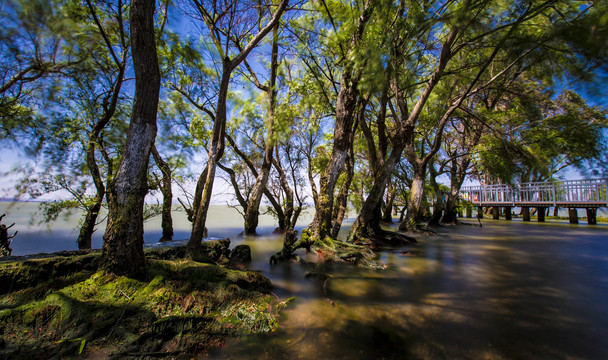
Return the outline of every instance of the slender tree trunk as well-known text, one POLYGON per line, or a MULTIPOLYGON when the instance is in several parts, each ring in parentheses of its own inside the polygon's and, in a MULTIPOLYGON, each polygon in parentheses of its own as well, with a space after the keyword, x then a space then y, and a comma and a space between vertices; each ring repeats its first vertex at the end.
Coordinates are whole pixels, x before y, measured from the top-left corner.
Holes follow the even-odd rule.
POLYGON ((147 192, 147 173, 150 154, 156 135, 156 119, 160 86, 160 75, 155 42, 154 25, 155 0, 133 0, 130 13, 132 56, 136 82, 132 115, 124 153, 107 195, 109 208, 108 223, 104 238, 100 267, 106 271, 121 275, 138 277, 145 275, 145 259, 143 251, 143 211, 144 199, 147 192))
MULTIPOLYGON (((296 221, 292 221, 294 216, 294 192, 289 184, 287 177, 280 161, 280 158, 278 153, 278 149, 275 146, 276 156, 273 162, 275 168, 279 174, 280 185, 283 190, 285 194, 284 204, 283 208, 281 212, 283 218, 279 217, 279 229, 283 231, 288 231, 293 230, 296 221)), ((297 214, 296 219, 297 221, 297 214)))
POLYGON ((440 226, 440 221, 442 217, 443 211, 443 195, 441 191, 440 187, 436 180, 437 174, 436 170, 434 169, 434 165, 431 164, 430 169, 430 174, 429 181, 432 188, 435 196, 435 200, 433 206, 433 211, 431 216, 431 220, 429 221, 429 225, 434 226, 440 226))
POLYGON ((393 221, 393 207, 395 196, 395 192, 392 183, 389 177, 389 179, 386 190, 386 199, 384 211, 383 216, 383 222, 388 223, 392 223, 393 221))
POLYGON ((170 166, 162 159, 155 146, 152 149, 152 153, 156 163, 162 174, 162 183, 160 187, 163 197, 163 201, 161 219, 162 236, 160 242, 169 241, 173 239, 174 232, 173 227, 171 209, 172 211, 172 176, 170 166))
MULTIPOLYGON (((223 154, 224 148, 226 117, 226 104, 230 79, 233 70, 243 62, 248 55, 257 45, 276 25, 279 21, 288 4, 288 0, 282 0, 278 5, 277 9, 269 23, 257 33, 232 60, 228 56, 224 56, 222 60, 223 67, 218 96, 216 111, 208 155, 208 162, 206 168, 207 172, 199 205, 195 203, 196 211, 194 212, 192 233, 187 246, 186 257, 197 258, 201 245, 201 241, 206 232, 206 220, 211 199, 217 163, 221 158, 223 154)), ((214 19, 209 18, 207 14, 202 14, 206 16, 204 20, 212 33, 215 29, 214 19)), ((222 44, 216 43, 216 48, 221 55, 223 52, 222 44)))
POLYGON ((87 208, 85 218, 81 227, 80 228, 79 235, 77 241, 78 247, 80 250, 87 249, 91 249, 92 243, 92 236, 95 230, 95 227, 97 223, 97 219, 102 206, 104 192, 99 199, 99 193, 96 194, 93 205, 87 208))
POLYGON ((352 182, 354 175, 354 155, 352 150, 347 160, 346 165, 347 169, 346 173, 346 177, 336 200, 336 206, 334 206, 332 217, 332 226, 330 236, 333 238, 337 238, 340 229, 343 221, 346 215, 347 209, 348 195, 350 190, 350 186, 352 182))
POLYGON ((224 146, 224 136, 226 117, 226 102, 230 77, 230 72, 224 71, 220 85, 220 89, 218 97, 216 117, 215 117, 211 140, 208 153, 208 160, 206 168, 206 176, 201 196, 200 203, 196 205, 196 211, 193 220, 193 227, 190 239, 187 246, 187 252, 189 256, 196 256, 201 246, 201 239, 205 236, 206 222, 207 215, 211 199, 217 164, 223 154, 224 146))
POLYGON ((273 28, 272 52, 271 57, 271 71, 269 85, 267 88, 267 94, 269 98, 268 110, 267 114, 268 118, 268 127, 265 148, 264 157, 261 169, 256 179, 256 182, 249 198, 248 206, 245 215, 245 224, 244 233, 254 235, 256 231, 258 223, 260 203, 265 190, 272 165, 272 160, 275 140, 274 125, 276 99, 277 93, 276 88, 276 82, 278 66, 278 25, 273 28))

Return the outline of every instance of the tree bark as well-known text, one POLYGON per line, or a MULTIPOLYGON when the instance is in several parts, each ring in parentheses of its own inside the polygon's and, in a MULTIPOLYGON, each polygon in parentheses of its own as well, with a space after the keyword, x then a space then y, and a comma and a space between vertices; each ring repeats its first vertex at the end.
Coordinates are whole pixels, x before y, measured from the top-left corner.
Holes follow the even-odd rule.
POLYGON ((135 277, 145 276, 145 259, 143 249, 143 211, 144 199, 147 192, 147 173, 150 154, 157 132, 156 119, 160 87, 160 74, 155 43, 154 24, 155 0, 133 0, 130 13, 132 56, 136 82, 133 110, 124 153, 107 195, 109 208, 108 221, 99 267, 114 274, 135 277))
POLYGON ((162 183, 160 187, 163 196, 163 200, 161 218, 162 235, 160 240, 161 242, 170 241, 173 239, 174 232, 173 227, 171 209, 172 211, 172 174, 169 166, 162 158, 154 145, 152 151, 154 159, 162 174, 162 183))
POLYGON ((414 174, 408 202, 407 211, 405 219, 399 226, 399 230, 404 231, 411 230, 413 225, 415 225, 421 222, 421 207, 424 196, 424 187, 426 175, 426 164, 420 164, 420 166, 414 166, 414 174))

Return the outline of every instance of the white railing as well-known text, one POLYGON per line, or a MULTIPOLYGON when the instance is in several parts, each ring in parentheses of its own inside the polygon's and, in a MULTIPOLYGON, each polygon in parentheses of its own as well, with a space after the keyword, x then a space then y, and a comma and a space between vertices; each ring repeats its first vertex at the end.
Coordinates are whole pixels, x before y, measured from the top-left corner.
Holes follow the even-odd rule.
POLYGON ((479 206, 516 206, 535 205, 570 207, 608 207, 608 179, 586 179, 584 180, 577 180, 542 182, 526 183, 513 186, 504 184, 471 186, 461 188, 460 193, 461 198, 479 206))

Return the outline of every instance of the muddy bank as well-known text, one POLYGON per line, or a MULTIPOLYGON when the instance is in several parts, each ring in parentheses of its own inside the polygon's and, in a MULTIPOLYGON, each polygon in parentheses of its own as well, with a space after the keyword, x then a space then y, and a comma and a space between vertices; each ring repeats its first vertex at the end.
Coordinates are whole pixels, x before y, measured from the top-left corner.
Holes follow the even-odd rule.
POLYGON ((204 356, 210 348, 221 346, 231 337, 274 331, 278 325, 277 318, 280 311, 286 304, 273 295, 271 282, 259 272, 240 270, 243 266, 240 262, 232 261, 226 242, 209 242, 205 262, 182 260, 183 246, 146 250, 148 262, 148 280, 140 281, 97 272, 100 251, 73 252, 4 261, 0 263, 0 358, 45 359, 78 356, 108 358, 151 357, 188 358, 204 356))

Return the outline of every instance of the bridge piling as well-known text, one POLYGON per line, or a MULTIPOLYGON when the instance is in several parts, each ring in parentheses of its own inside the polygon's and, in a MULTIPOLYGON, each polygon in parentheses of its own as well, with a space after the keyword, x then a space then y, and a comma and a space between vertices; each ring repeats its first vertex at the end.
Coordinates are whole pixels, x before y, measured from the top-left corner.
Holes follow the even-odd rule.
POLYGON ((512 212, 511 207, 507 207, 509 206, 505 207, 504 206, 505 218, 507 220, 512 220, 512 212))
POLYGON ((569 223, 572 224, 578 224, 579 222, 578 217, 578 213, 576 208, 570 208, 568 209, 569 217, 569 223))
POLYGON ((537 212, 537 216, 538 222, 545 222, 546 207, 538 207, 536 208, 537 212))
POLYGON ((587 221, 589 225, 596 225, 597 223, 597 209, 593 208, 588 208, 586 209, 587 215, 587 221))
POLYGON ((530 208, 528 207, 522 207, 521 209, 523 221, 530 221, 530 208))
POLYGON ((497 206, 496 206, 492 208, 492 215, 494 220, 498 220, 500 216, 500 208, 497 206))

